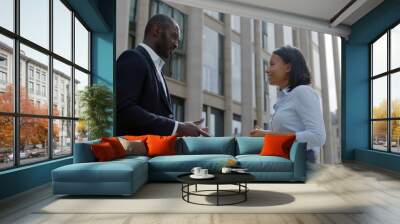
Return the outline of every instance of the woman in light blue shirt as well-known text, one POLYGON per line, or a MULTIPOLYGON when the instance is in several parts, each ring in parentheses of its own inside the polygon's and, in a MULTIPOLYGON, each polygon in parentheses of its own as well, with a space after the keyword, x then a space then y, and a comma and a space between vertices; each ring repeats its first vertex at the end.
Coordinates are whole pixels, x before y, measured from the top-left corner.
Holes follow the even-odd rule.
POLYGON ((296 135, 296 140, 300 142, 307 143, 307 157, 310 162, 315 162, 315 149, 322 147, 324 145, 326 137, 324 122, 321 110, 320 99, 314 89, 310 86, 311 82, 310 73, 303 55, 298 49, 289 46, 285 46, 274 51, 270 59, 269 65, 266 72, 268 76, 269 84, 274 85, 278 87, 277 101, 273 107, 275 112, 272 117, 270 124, 271 130, 264 130, 257 128, 251 132, 251 136, 263 136, 267 133, 292 134, 296 135))

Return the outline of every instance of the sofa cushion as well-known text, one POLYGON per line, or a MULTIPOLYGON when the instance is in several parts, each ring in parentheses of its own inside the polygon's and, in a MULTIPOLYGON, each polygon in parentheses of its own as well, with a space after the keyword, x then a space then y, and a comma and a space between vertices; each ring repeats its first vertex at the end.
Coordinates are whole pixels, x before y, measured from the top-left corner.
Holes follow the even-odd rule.
POLYGON ((235 151, 235 143, 233 137, 182 137, 177 142, 177 154, 189 155, 210 154, 219 154, 234 155, 235 151))
POLYGON ((98 144, 102 141, 98 140, 94 140, 92 141, 91 141, 75 143, 74 147, 73 160, 74 163, 79 163, 94 162, 97 160, 96 159, 92 151, 91 150, 91 145, 94 144, 98 144))
MULTIPOLYGON (((106 162, 102 162, 80 163, 72 164, 60 167, 52 171, 53 181, 62 182, 130 182, 135 172, 147 172, 147 163, 144 161, 137 159, 132 159, 128 160, 118 160, 106 162)), ((147 173, 142 174, 147 176, 147 173)))
POLYGON ((169 172, 171 171, 176 172, 191 172, 192 167, 202 167, 208 169, 212 172, 218 171, 226 164, 229 159, 236 159, 230 155, 223 155, 209 154, 207 155, 184 155, 164 156, 154 157, 149 160, 149 170, 152 172, 158 171, 169 172))
POLYGON ((251 154, 258 154, 260 153, 264 143, 264 138, 262 137, 237 137, 236 140, 236 155, 251 154))
POLYGON ((282 157, 274 156, 270 156, 250 155, 239 155, 235 157, 238 161, 241 168, 247 168, 249 172, 293 172, 293 163, 289 160, 282 157))

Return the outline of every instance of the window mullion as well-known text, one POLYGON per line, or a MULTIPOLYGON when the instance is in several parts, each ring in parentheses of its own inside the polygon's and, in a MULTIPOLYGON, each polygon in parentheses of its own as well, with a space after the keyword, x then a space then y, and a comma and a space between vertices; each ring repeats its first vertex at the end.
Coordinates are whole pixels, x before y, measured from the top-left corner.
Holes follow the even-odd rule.
MULTIPOLYGON (((14 110, 15 114, 19 114, 20 110, 19 104, 20 96, 20 44, 19 38, 15 38, 14 41, 14 110)), ((14 142, 14 166, 19 166, 20 162, 19 147, 20 143, 19 139, 20 133, 20 118, 14 115, 14 136, 13 134, 14 142)), ((15 31, 17 35, 19 35, 20 27, 20 17, 19 12, 20 4, 20 0, 15 0, 14 11, 14 19, 15 31)))
MULTIPOLYGON (((53 131, 53 117, 52 119, 53 113, 53 96, 52 92, 53 88, 53 59, 52 55, 49 55, 49 62, 48 81, 49 85, 48 88, 49 94, 47 95, 49 98, 49 109, 48 111, 50 118, 48 121, 48 145, 49 159, 53 159, 53 137, 52 139, 53 131)), ((49 48, 50 52, 53 52, 53 0, 49 0, 49 48)))

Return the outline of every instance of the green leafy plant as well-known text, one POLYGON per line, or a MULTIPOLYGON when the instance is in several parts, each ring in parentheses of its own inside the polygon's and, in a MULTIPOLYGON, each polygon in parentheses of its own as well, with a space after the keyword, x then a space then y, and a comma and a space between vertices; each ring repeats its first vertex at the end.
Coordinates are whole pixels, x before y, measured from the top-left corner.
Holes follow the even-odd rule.
POLYGON ((113 100, 112 93, 109 88, 100 84, 96 84, 89 87, 87 87, 79 93, 80 97, 79 105, 82 109, 82 113, 81 117, 88 130, 88 136, 89 140, 97 139, 98 138, 109 136, 108 130, 112 124, 112 110, 113 100))

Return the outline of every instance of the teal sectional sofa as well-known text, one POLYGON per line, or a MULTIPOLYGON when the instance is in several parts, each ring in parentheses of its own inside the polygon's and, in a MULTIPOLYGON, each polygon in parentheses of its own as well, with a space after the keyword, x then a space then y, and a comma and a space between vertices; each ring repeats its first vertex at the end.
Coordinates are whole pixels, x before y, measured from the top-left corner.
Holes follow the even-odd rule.
POLYGON ((142 186, 148 182, 176 181, 176 177, 181 174, 190 172, 193 167, 199 166, 208 169, 212 172, 219 172, 228 160, 235 159, 242 168, 247 168, 250 173, 254 175, 259 182, 306 182, 306 148, 304 143, 295 142, 292 146, 289 159, 272 156, 258 156, 263 145, 263 137, 184 137, 178 138, 176 146, 177 155, 152 157, 140 156, 128 156, 121 159, 105 162, 96 162, 89 146, 100 141, 93 141, 75 144, 74 163, 52 170, 52 185, 54 194, 81 195, 132 195, 142 186))

